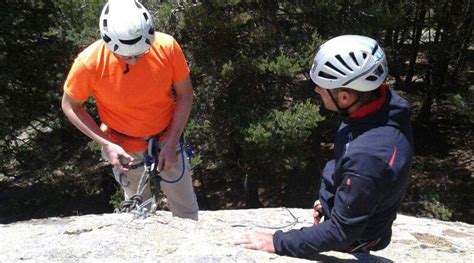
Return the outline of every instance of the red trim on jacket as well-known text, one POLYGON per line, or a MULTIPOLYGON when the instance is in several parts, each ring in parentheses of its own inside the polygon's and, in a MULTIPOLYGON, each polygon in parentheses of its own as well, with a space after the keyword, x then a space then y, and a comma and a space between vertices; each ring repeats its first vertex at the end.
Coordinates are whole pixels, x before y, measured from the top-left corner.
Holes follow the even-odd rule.
POLYGON ((396 155, 398 150, 396 146, 389 162, 389 166, 393 168, 393 163, 394 165, 396 155))

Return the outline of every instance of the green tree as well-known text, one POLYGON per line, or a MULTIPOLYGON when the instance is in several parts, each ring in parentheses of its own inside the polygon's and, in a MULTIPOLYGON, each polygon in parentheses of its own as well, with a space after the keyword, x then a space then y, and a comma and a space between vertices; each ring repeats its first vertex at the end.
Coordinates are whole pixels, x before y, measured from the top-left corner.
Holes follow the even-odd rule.
MULTIPOLYGON (((258 188, 269 181, 269 176, 263 176, 261 167, 268 166, 268 161, 263 158, 254 158, 256 153, 270 151, 265 142, 251 138, 261 132, 267 134, 277 132, 289 135, 292 131, 288 129, 269 127, 268 123, 281 121, 275 111, 285 115, 286 121, 295 120, 301 115, 290 113, 299 101, 309 96, 312 92, 306 81, 306 73, 310 67, 312 55, 317 44, 321 41, 313 25, 301 17, 309 17, 306 10, 298 3, 287 1, 276 2, 262 1, 210 1, 194 6, 184 7, 182 14, 182 23, 176 25, 191 64, 193 75, 196 85, 196 106, 193 112, 193 122, 197 127, 204 126, 209 134, 204 141, 197 141, 199 157, 202 161, 196 170, 209 176, 219 176, 229 183, 237 181, 241 188, 233 191, 245 192, 246 207, 259 206, 258 188)), ((273 152, 275 162, 292 159, 299 154, 301 159, 308 160, 312 153, 308 151, 295 151, 298 145, 305 142, 311 135, 306 132, 297 140, 279 140, 274 147, 280 150, 273 152)), ((297 175, 294 169, 281 169, 273 173, 275 178, 289 178, 297 175)), ((312 116, 319 116, 316 109, 306 106, 312 116)), ((315 118, 312 123, 311 129, 315 128, 320 119, 315 118)), ((203 136, 191 134, 199 138, 203 136)))
POLYGON ((21 163, 28 161, 18 157, 26 147, 30 147, 31 142, 28 138, 28 134, 49 130, 57 125, 57 111, 51 109, 58 109, 59 93, 58 88, 64 75, 61 71, 66 65, 64 58, 64 51, 70 49, 70 44, 66 42, 52 30, 57 24, 55 18, 61 14, 51 1, 36 1, 32 2, 22 1, 11 3, 3 1, 0 5, 0 14, 2 18, 0 22, 1 31, 0 38, 0 85, 1 89, 0 98, 1 115, 0 120, 0 151, 3 156, 2 160, 9 163, 15 160, 21 163))
MULTIPOLYGON (((93 38, 97 38, 97 9, 93 10, 94 2, 98 5, 98 1, 62 1, 1 1, 0 6, 0 31, 0 104, 2 108, 0 119, 0 185, 0 199, 8 200, 0 204, 1 223, 16 218, 40 217, 54 215, 71 214, 81 203, 71 205, 70 201, 82 197, 97 195, 102 176, 86 177, 87 158, 83 155, 98 159, 98 155, 88 150, 86 146, 87 139, 66 121, 61 110, 60 103, 64 79, 76 54, 93 38), (85 175, 78 180, 75 176, 79 172, 85 175), (83 165, 74 165, 75 160, 83 165)), ((92 207, 85 210, 96 209, 92 207)))

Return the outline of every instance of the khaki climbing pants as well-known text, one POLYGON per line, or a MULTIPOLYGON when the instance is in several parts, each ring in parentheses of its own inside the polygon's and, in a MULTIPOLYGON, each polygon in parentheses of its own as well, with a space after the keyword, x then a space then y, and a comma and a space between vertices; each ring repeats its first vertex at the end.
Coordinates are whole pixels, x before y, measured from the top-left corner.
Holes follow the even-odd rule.
MULTIPOLYGON (((159 173, 159 176, 163 179, 160 183, 160 186, 167 198, 168 204, 173 216, 198 220, 198 205, 192 184, 192 180, 191 176, 189 158, 183 146, 178 143, 177 150, 178 160, 174 166, 170 169, 159 173), (175 181, 180 177, 179 181, 175 181), (165 182, 165 180, 170 182, 172 183, 165 182)), ((135 169, 131 169, 125 172, 118 171, 115 167, 112 169, 115 178, 122 188, 124 192, 125 200, 129 200, 133 196, 137 194, 141 194, 143 202, 152 197, 149 182, 145 183, 146 173, 144 162, 144 157, 145 151, 139 151, 141 152, 129 153, 134 159, 132 166, 138 164, 135 169)), ((103 150, 102 151, 102 157, 107 160, 110 160, 103 150)), ((164 143, 163 141, 159 143, 160 148, 164 143)))

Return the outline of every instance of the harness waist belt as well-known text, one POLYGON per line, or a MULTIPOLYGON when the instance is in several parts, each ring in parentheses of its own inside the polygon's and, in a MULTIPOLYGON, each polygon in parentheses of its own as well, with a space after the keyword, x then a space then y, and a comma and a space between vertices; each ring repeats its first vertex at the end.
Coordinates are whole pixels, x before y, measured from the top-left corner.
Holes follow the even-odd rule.
POLYGON ((106 134, 112 136, 122 138, 129 140, 140 141, 145 141, 145 142, 152 138, 158 139, 164 136, 168 130, 169 126, 169 125, 162 131, 161 132, 154 135, 149 136, 145 137, 136 137, 121 133, 109 127, 103 123, 100 126, 101 131, 102 131, 106 134))
POLYGON ((110 141, 119 145, 127 152, 131 153, 141 151, 146 149, 148 140, 154 138, 159 141, 160 139, 164 138, 169 128, 169 125, 162 131, 154 135, 149 136, 145 137, 136 137, 121 133, 112 129, 108 127, 104 124, 100 124, 100 128, 107 136, 110 141))

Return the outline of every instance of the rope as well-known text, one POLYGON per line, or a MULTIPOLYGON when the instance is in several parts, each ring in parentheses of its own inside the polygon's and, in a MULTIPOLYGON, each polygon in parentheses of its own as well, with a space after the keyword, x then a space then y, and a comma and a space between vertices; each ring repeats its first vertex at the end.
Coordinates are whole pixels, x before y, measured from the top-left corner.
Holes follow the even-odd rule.
MULTIPOLYGON (((298 223, 300 223, 299 218, 295 216, 294 215, 289 209, 285 207, 286 211, 288 211, 291 216, 292 216, 293 220, 294 221, 289 224, 281 226, 268 226, 256 224, 252 222, 251 223, 252 226, 261 228, 272 229, 276 230, 277 229, 281 229, 285 228, 292 227, 298 223)), ((234 224, 236 225, 231 225, 231 227, 247 227, 250 225, 238 224, 234 224)))
POLYGON ((142 201, 142 196, 140 195, 135 195, 130 198, 130 199, 122 201, 119 208, 117 212, 129 212, 135 208, 139 206, 139 205, 142 201))
POLYGON ((183 146, 183 139, 181 136, 179 140, 180 148, 182 163, 182 167, 183 167, 181 175, 178 178, 174 180, 167 180, 159 176, 159 172, 157 175, 160 179, 162 181, 168 183, 175 183, 181 180, 184 175, 185 167, 185 162, 183 146))

